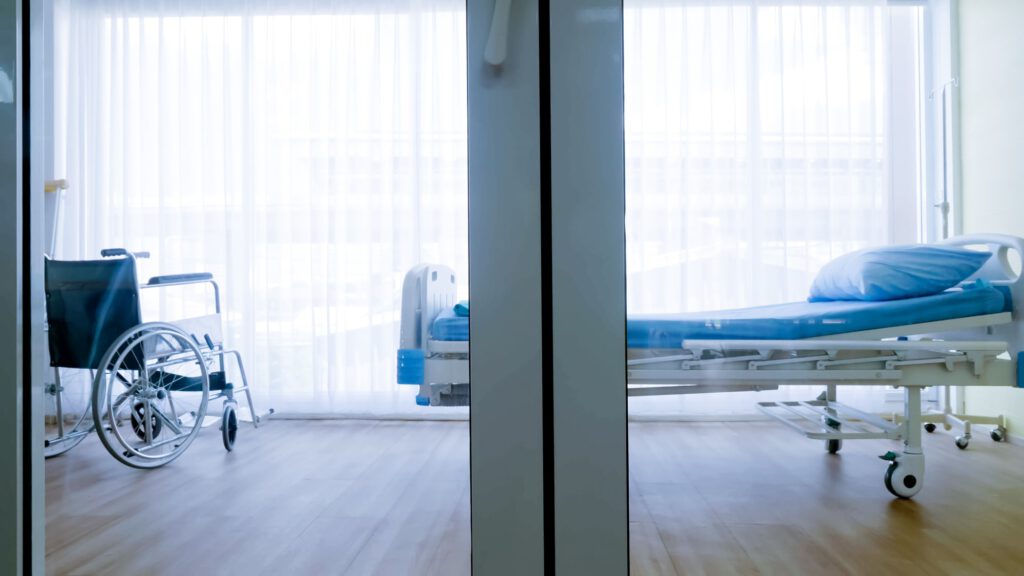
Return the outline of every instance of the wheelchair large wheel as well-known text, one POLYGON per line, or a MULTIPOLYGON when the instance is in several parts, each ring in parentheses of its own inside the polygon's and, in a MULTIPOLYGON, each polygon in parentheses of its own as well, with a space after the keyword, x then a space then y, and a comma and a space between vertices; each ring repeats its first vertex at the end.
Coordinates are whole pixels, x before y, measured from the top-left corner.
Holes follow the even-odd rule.
POLYGON ((144 323, 128 330, 115 340, 104 356, 94 381, 92 400, 93 417, 100 440, 113 456, 126 465, 138 468, 155 468, 171 462, 186 450, 199 432, 206 412, 209 395, 209 374, 205 358, 193 340, 178 328, 169 323, 144 323))
POLYGON ((53 374, 53 382, 46 384, 44 390, 44 457, 49 458, 63 454, 76 446, 92 431, 91 388, 93 380, 85 370, 70 370, 61 372, 59 368, 55 368, 53 374))

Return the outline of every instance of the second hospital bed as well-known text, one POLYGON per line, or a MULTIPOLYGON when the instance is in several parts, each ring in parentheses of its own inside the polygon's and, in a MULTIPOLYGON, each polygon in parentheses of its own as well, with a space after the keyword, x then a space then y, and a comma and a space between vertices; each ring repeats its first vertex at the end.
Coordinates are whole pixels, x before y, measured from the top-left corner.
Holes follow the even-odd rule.
MULTIPOLYGON (((759 402, 757 408, 811 438, 824 440, 829 453, 840 450, 843 439, 902 439, 904 450, 883 455, 888 462, 883 483, 893 495, 909 499, 923 486, 924 456, 921 445, 921 390, 930 386, 1024 386, 1024 330, 1019 311, 1024 311, 1024 278, 1010 266, 1010 253, 1024 254, 1024 239, 999 234, 955 237, 944 244, 983 247, 992 253, 983 266, 957 288, 929 296, 885 301, 802 302, 714 312, 629 316, 627 320, 627 394, 637 396, 772 390, 781 385, 811 385, 825 388, 817 399, 801 402, 759 402), (838 388, 843 385, 876 385, 902 387, 904 394, 904 414, 892 422, 837 402, 838 388)), ((457 313, 454 272, 443 266, 421 264, 407 274, 404 285, 397 382, 419 386, 417 403, 428 406, 461 406, 469 403, 469 316, 457 313)), ((1001 423, 997 428, 1001 437, 1006 431, 1001 423)))

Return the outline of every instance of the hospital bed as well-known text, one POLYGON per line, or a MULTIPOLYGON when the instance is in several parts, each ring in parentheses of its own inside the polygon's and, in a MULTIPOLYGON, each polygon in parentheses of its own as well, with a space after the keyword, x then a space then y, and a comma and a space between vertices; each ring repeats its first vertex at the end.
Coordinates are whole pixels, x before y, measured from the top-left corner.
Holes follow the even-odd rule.
MULTIPOLYGON (((824 441, 829 453, 840 451, 844 439, 902 439, 903 450, 881 456, 888 462, 883 483, 895 497, 910 498, 923 487, 925 460, 922 445, 921 389, 932 386, 1024 386, 1024 328, 1019 311, 1024 311, 1024 280, 1011 266, 1010 253, 1024 254, 1024 239, 1001 235, 971 235, 945 240, 941 244, 985 249, 992 254, 981 268, 955 289, 928 296, 879 302, 859 301, 805 302, 717 312, 630 316, 627 320, 627 395, 642 396, 773 390, 782 385, 820 386, 825 389, 812 401, 758 402, 758 409, 810 438, 824 441), (847 384, 902 387, 904 395, 903 416, 888 420, 838 402, 838 390, 847 384)), ((425 406, 461 406, 469 403, 469 317, 457 314, 455 274, 443 265, 421 265, 410 270, 404 281, 397 377, 399 384, 420 386, 416 402, 425 406)), ((1006 427, 999 425, 1000 438, 1006 427)))

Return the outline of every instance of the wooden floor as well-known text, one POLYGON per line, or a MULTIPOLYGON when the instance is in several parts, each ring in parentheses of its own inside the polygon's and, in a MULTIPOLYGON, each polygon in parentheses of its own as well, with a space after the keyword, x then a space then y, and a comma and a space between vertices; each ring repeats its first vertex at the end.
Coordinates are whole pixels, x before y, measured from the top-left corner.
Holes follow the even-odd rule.
POLYGON ((447 422, 301 421, 273 420, 260 429, 240 428, 235 452, 224 452, 217 429, 204 430, 185 455, 164 468, 146 472, 125 468, 106 453, 95 436, 65 455, 46 462, 47 574, 188 575, 234 575, 427 574, 448 575, 469 574, 469 515, 468 424, 447 422))
POLYGON ((927 469, 924 488, 913 500, 893 500, 882 484, 885 463, 876 457, 899 444, 882 440, 847 441, 839 455, 828 456, 821 442, 804 439, 775 423, 634 424, 630 426, 630 539, 632 572, 639 574, 803 574, 822 575, 851 574, 1024 574, 1024 547, 1016 527, 1024 526, 1024 447, 995 443, 980 433, 965 452, 955 448, 951 434, 938 432, 925 438, 927 469))
MULTIPOLYGON (((241 429, 238 450, 226 455, 213 428, 204 432, 183 458, 160 470, 144 472, 124 468, 107 455, 93 436, 67 455, 47 461, 47 574, 387 574, 469 574, 468 424, 455 422, 275 421, 259 430, 241 429)), ((912 501, 894 500, 881 485, 884 465, 876 456, 898 445, 885 441, 847 442, 839 456, 828 456, 817 442, 802 439, 775 423, 634 423, 630 425, 630 555, 633 574, 1017 574, 1024 565, 1024 546, 1015 528, 1024 525, 1024 448, 977 437, 967 451, 958 451, 947 432, 926 436, 928 470, 924 490, 912 501)))

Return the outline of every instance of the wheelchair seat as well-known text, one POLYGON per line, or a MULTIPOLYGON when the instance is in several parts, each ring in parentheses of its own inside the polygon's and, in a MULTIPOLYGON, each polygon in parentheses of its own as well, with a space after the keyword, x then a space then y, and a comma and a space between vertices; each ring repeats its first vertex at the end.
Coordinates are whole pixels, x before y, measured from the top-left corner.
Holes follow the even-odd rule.
MULTIPOLYGON (((191 376, 179 374, 166 370, 158 370, 150 373, 150 381, 153 385, 170 391, 191 392, 201 392, 203 387, 203 379, 198 376, 191 376)), ((212 371, 208 373, 209 391, 222 391, 234 387, 226 381, 225 373, 221 371, 212 371)))

